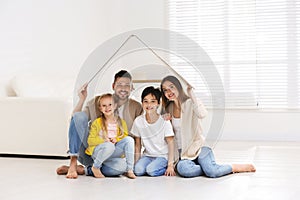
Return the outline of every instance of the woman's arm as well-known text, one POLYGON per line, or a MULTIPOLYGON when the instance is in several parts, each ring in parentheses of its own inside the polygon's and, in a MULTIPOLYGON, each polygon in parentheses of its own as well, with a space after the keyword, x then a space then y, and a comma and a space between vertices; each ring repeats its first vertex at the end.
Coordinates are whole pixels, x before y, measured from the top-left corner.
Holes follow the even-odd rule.
POLYGON ((193 105, 193 109, 198 118, 202 119, 202 118, 206 117, 206 116, 208 112, 203 103, 199 100, 198 101, 193 91, 193 89, 190 85, 189 87, 188 85, 187 92, 191 100, 193 105))
POLYGON ((167 142, 168 146, 168 164, 167 169, 165 173, 166 176, 175 176, 176 174, 174 168, 174 164, 173 166, 174 162, 174 136, 170 136, 165 138, 167 142))

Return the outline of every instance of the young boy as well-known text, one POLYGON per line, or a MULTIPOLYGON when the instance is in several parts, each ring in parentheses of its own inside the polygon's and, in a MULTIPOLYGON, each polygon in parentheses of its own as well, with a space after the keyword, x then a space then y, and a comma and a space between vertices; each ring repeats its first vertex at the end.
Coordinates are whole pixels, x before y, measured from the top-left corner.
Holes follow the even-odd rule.
POLYGON ((174 133, 170 121, 166 121, 157 113, 157 109, 160 103, 161 94, 160 90, 155 88, 151 86, 144 89, 141 96, 142 100, 142 106, 145 113, 136 118, 133 124, 131 131, 135 138, 135 157, 136 165, 135 163, 134 173, 138 176, 146 175, 153 176, 159 176, 163 175, 170 176, 176 176, 174 169, 173 163, 174 159, 174 133), (142 144, 145 149, 142 158, 141 155, 141 148, 142 144))

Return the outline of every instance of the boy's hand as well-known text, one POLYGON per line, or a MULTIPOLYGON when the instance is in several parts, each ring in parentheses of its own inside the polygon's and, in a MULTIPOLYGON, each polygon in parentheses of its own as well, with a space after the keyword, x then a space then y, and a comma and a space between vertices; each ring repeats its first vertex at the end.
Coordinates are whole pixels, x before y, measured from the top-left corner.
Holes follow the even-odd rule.
POLYGON ((168 165, 166 172, 165 171, 165 176, 176 176, 176 175, 173 165, 168 165))

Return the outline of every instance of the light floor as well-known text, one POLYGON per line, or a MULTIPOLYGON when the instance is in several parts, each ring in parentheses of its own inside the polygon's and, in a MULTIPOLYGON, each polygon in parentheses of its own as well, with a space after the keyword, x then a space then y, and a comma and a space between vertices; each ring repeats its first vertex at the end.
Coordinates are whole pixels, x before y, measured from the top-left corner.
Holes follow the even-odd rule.
POLYGON ((300 142, 296 143, 290 142, 219 142, 214 149, 216 160, 220 163, 238 163, 249 162, 254 163, 257 169, 257 173, 249 173, 233 174, 223 177, 215 179, 202 177, 188 179, 177 177, 140 177, 132 181, 126 177, 98 179, 91 177, 81 176, 75 180, 69 180, 62 176, 56 175, 55 169, 62 164, 67 164, 69 160, 61 160, 18 158, 0 158, 0 199, 3 200, 31 199, 52 200, 57 199, 62 200, 115 199, 143 199, 147 200, 172 199, 178 199, 183 200, 187 199, 212 200, 242 200, 246 199, 253 200, 257 199, 262 200, 294 200, 300 198, 300 142))

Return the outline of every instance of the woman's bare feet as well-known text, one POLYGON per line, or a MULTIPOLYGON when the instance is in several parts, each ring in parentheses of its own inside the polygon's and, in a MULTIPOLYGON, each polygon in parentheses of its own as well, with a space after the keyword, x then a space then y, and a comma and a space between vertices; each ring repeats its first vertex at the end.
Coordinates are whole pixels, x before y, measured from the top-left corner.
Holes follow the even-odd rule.
POLYGON ((95 177, 98 178, 104 178, 106 177, 102 174, 100 169, 93 167, 92 166, 92 171, 95 177))
POLYGON ((232 164, 232 169, 233 173, 248 172, 255 172, 256 170, 257 169, 253 166, 255 165, 249 164, 232 164))
MULTIPOLYGON (((68 173, 69 167, 70 166, 64 165, 56 169, 56 173, 59 175, 66 175, 68 173)), ((79 165, 78 165, 76 170, 78 175, 83 175, 85 174, 84 167, 85 166, 79 165)))
POLYGON ((129 172, 124 173, 124 175, 131 179, 135 179, 136 177, 132 170, 127 171, 129 172))

